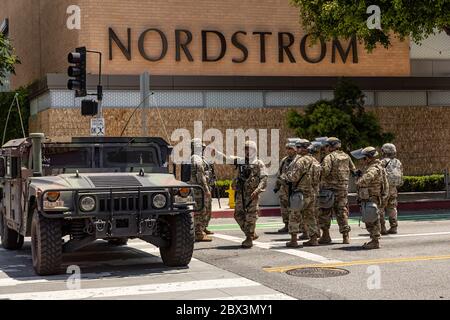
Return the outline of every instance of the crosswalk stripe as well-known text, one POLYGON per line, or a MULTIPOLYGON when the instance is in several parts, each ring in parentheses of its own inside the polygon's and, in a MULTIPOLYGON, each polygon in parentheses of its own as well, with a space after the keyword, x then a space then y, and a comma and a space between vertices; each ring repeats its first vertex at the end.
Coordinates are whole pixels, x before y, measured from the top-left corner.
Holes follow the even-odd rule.
POLYGON ((123 287, 110 287, 55 291, 33 292, 5 294, 0 295, 0 300, 35 300, 75 300, 84 299, 107 298, 126 296, 151 295, 164 293, 205 290, 214 289, 252 287, 258 287, 263 285, 241 277, 239 278, 218 279, 181 282, 153 284, 123 287))
MULTIPOLYGON (((400 234, 383 236, 383 239, 395 238, 412 237, 422 237, 433 236, 450 235, 450 232, 436 232, 432 233, 427 233, 407 234, 400 234)), ((366 240, 368 239, 368 235, 367 237, 352 237, 349 239, 354 240, 366 240)), ((342 241, 342 238, 338 238, 336 239, 331 239, 334 241, 342 241)))
POLYGON ((284 294, 278 293, 276 294, 267 294, 257 295, 237 296, 219 297, 206 299, 204 300, 252 300, 256 301, 263 300, 296 300, 296 299, 290 296, 284 294))
MULTIPOLYGON (((259 248, 271 250, 278 252, 295 256, 308 260, 321 263, 335 263, 342 262, 339 260, 331 259, 312 253, 297 249, 286 249, 280 248, 280 243, 269 243, 265 242, 253 241, 254 245, 259 248)), ((243 239, 236 237, 227 235, 219 234, 215 234, 214 237, 233 242, 238 243, 242 243, 243 239)))
MULTIPOLYGON (((36 276, 34 277, 29 277, 11 278, 9 277, 0 279, 0 287, 9 287, 21 285, 27 285, 41 283, 49 283, 57 281, 66 281, 71 274, 65 275, 58 275, 50 277, 44 278, 36 276)), ((105 273, 90 273, 82 274, 82 281, 87 280, 97 280, 101 278, 111 276, 111 273, 103 272, 105 273)))

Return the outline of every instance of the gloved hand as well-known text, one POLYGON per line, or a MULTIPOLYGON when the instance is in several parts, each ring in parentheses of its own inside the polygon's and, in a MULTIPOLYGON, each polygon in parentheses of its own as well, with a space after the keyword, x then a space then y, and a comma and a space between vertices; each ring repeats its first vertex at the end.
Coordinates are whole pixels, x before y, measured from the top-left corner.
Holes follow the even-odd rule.
POLYGON ((353 173, 353 177, 360 178, 362 175, 362 171, 360 170, 358 170, 353 173))

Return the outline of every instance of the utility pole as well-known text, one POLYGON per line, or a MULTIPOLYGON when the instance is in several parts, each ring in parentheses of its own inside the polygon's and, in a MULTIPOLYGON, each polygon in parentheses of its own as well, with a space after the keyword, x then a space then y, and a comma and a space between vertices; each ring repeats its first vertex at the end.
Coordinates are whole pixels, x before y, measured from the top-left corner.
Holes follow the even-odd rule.
POLYGON ((142 112, 141 127, 142 125, 142 136, 144 137, 148 136, 148 126, 147 122, 148 116, 148 112, 150 105, 149 101, 150 95, 150 76, 148 72, 144 72, 140 77, 140 83, 141 101, 143 101, 142 112))

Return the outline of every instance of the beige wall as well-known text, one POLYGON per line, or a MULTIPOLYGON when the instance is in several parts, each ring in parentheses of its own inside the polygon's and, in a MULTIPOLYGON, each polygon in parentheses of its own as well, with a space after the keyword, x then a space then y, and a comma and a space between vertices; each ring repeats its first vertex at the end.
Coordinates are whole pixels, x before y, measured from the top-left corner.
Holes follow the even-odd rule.
POLYGON ((67 68, 67 56, 68 52, 78 45, 79 31, 71 31, 66 28, 66 10, 69 5, 74 4, 78 4, 85 0, 1 0, 2 4, 0 7, 0 19, 9 18, 10 24, 9 34, 18 55, 22 63, 16 66, 16 76, 12 76, 11 83, 13 88, 24 85, 27 85, 41 78, 48 73, 65 73, 67 68))
MULTIPOLYGON (((398 146, 399 157, 404 163, 406 174, 415 175, 437 173, 441 172, 446 168, 450 168, 450 145, 446 142, 450 134, 450 109, 446 107, 378 107, 369 109, 375 112, 384 130, 394 133, 396 137, 394 143, 398 146)), ((186 128, 193 134, 193 121, 203 121, 204 129, 217 128, 225 134, 226 129, 280 129, 280 141, 282 145, 285 139, 293 135, 292 130, 288 129, 286 123, 286 114, 289 108, 268 108, 260 109, 165 109, 160 112, 170 136, 175 129, 186 128)), ((37 117, 32 118, 30 122, 30 132, 37 131, 42 131, 53 138, 69 140, 71 136, 89 136, 89 118, 80 117, 79 109, 53 109, 39 113, 37 117)), ((105 109, 104 114, 106 121, 106 133, 110 136, 118 136, 131 113, 132 109, 105 109)), ((156 111, 152 110, 148 116, 148 122, 150 126, 149 136, 166 136, 156 111)), ((139 136, 141 131, 141 113, 137 112, 134 119, 125 133, 126 136, 139 136)), ((228 177, 233 173, 230 169, 219 167, 218 172, 221 178, 228 177)))
MULTIPOLYGON (((337 63, 331 64, 331 47, 329 43, 326 57, 320 64, 309 64, 300 57, 299 43, 303 34, 299 26, 297 9, 290 6, 288 0, 232 0, 222 1, 200 0, 185 1, 181 0, 110 0, 106 1, 86 0, 2 0, 4 6, 0 7, 0 18, 9 17, 11 25, 10 33, 22 62, 17 68, 17 76, 12 79, 12 86, 26 85, 48 73, 66 73, 68 52, 78 46, 85 45, 89 48, 102 51, 105 55, 105 65, 104 72, 108 74, 139 74, 145 71, 160 75, 292 75, 299 76, 306 75, 329 76, 343 75, 350 76, 397 76, 410 74, 409 49, 408 42, 400 43, 394 39, 391 50, 379 49, 368 55, 363 48, 359 46, 359 64, 352 64, 351 59, 344 65, 339 56, 337 63), (150 62, 140 56, 137 44, 139 36, 146 28, 160 28, 168 36, 169 46, 166 58, 159 62, 150 62), (215 29, 225 34, 228 44, 227 56, 219 62, 201 63, 201 40, 200 33, 202 29, 215 29), (191 47, 195 62, 187 62, 185 56, 180 63, 175 61, 174 31, 177 27, 190 30, 194 37, 191 47), (121 39, 126 43, 126 28, 132 28, 132 61, 126 60, 114 44, 114 60, 108 61, 108 27, 113 28, 121 39), (292 49, 297 60, 295 64, 278 62, 278 48, 276 32, 293 32, 296 36, 296 42, 292 49), (240 30, 246 31, 248 35, 243 41, 248 47, 250 54, 248 60, 241 64, 232 63, 232 58, 240 56, 241 52, 232 46, 230 38, 234 32, 240 30), (82 12, 82 30, 71 30, 66 29, 66 8, 72 4, 80 5, 82 12), (255 31, 269 31, 274 33, 267 41, 267 63, 263 64, 259 63, 259 38, 250 34, 255 31)), ((158 51, 158 38, 153 34, 147 39, 146 47, 150 55, 158 51)), ((93 74, 97 72, 96 57, 92 57, 88 67, 93 74)), ((217 50, 217 44, 211 40, 211 51, 217 50)), ((311 56, 315 56, 316 48, 309 51, 311 56)))

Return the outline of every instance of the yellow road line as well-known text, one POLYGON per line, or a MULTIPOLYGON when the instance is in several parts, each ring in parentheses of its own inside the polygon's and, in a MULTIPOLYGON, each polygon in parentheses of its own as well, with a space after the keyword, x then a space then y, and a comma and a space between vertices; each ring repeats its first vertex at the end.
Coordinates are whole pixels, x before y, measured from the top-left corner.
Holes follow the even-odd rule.
POLYGON ((360 260, 345 262, 336 263, 314 264, 293 265, 289 266, 273 267, 267 268, 263 268, 264 271, 269 272, 277 272, 281 273, 286 272, 290 270, 304 268, 320 267, 323 268, 332 268, 353 266, 362 265, 371 265, 386 264, 395 263, 414 262, 421 261, 444 260, 450 260, 450 255, 443 255, 441 256, 420 256, 416 257, 394 258, 381 259, 365 260, 360 260))

